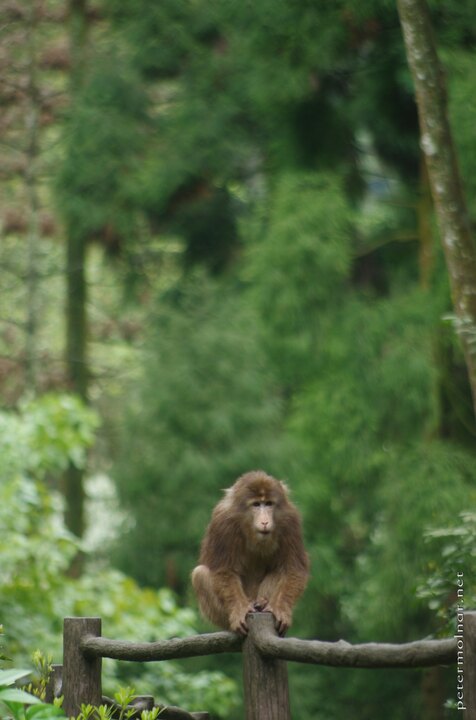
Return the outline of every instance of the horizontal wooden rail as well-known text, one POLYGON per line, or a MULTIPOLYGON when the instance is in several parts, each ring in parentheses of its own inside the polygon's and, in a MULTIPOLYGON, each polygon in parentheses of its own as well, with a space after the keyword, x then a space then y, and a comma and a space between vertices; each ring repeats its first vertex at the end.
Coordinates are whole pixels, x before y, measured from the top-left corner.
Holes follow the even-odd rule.
MULTIPOLYGON (((452 638, 441 640, 422 640, 401 644, 370 643, 353 645, 343 640, 332 642, 277 637, 274 631, 273 618, 269 613, 253 613, 247 618, 254 626, 254 642, 263 655, 272 658, 314 664, 339 667, 370 668, 412 668, 456 663, 456 640, 452 638)), ((217 632, 188 637, 145 643, 138 643, 115 640, 89 635, 81 638, 80 647, 86 657, 104 657, 122 660, 146 662, 175 659, 241 651, 243 639, 230 632, 217 632)))
POLYGON ((138 643, 126 641, 113 640, 98 636, 88 635, 81 639, 80 646, 86 657, 98 657, 132 661, 147 662, 185 658, 232 652, 240 652, 244 640, 232 632, 217 632, 182 638, 175 638, 168 640, 145 643, 138 643))
MULTIPOLYGON (((64 629, 63 707, 68 716, 77 715, 82 703, 99 704, 101 700, 101 657, 144 662, 166 660, 231 652, 243 652, 245 710, 247 720, 290 720, 290 713, 286 661, 350 668, 412 668, 439 665, 456 665, 456 697, 458 709, 464 710, 464 720, 476 720, 476 612, 469 612, 463 613, 458 615, 457 634, 452 638, 440 640, 420 640, 402 644, 370 643, 353 645, 343 640, 332 642, 277 637, 274 618, 270 612, 248 614, 249 635, 246 640, 230 632, 220 632, 146 643, 118 641, 101 637, 101 622, 99 618, 65 618, 64 629)), ((175 708, 161 709, 164 717, 190 717, 196 720, 207 716, 203 713, 189 713, 175 708)))
MULTIPOLYGON (((456 664, 457 648, 455 639, 433 640, 423 640, 401 644, 370 643, 353 645, 345 641, 329 642, 276 637, 273 628, 273 619, 268 615, 267 619, 256 622, 257 614, 251 617, 255 626, 253 636, 255 644, 264 656, 291 661, 338 667, 367 668, 406 668, 425 667, 437 665, 456 664)), ((260 615, 266 616, 266 612, 260 615)))

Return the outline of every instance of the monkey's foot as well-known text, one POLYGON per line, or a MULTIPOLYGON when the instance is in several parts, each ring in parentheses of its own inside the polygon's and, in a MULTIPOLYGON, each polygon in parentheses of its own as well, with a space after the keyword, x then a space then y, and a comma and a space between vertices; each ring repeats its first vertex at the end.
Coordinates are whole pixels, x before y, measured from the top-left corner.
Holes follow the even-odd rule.
POLYGON ((268 599, 264 597, 259 597, 252 605, 252 611, 255 612, 264 612, 268 604, 268 599))
POLYGON ((272 610, 273 614, 275 618, 275 626, 278 633, 281 637, 284 636, 287 630, 291 624, 291 613, 286 610, 272 610))

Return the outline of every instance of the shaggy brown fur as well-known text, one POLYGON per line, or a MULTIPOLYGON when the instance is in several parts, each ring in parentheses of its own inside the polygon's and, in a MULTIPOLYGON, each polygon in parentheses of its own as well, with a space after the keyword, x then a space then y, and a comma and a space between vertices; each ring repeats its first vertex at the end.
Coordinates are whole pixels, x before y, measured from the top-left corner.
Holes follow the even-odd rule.
POLYGON ((275 615, 277 631, 283 635, 292 622, 292 608, 306 587, 309 573, 308 558, 303 545, 300 516, 295 506, 290 502, 286 485, 262 471, 252 471, 240 477, 216 506, 202 543, 199 564, 192 573, 192 582, 203 615, 220 627, 244 634, 247 632, 246 613, 267 610, 275 615))

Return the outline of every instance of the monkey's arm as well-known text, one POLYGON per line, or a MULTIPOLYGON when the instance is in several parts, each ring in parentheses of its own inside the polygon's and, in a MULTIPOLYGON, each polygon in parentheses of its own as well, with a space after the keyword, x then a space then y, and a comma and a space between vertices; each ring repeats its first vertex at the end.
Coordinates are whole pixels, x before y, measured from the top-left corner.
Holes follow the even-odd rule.
POLYGON ((259 595, 267 599, 267 604, 265 609, 273 613, 276 620, 276 627, 280 635, 283 635, 291 624, 293 607, 303 592, 306 586, 308 578, 308 574, 307 570, 290 570, 284 567, 271 573, 265 577, 259 588, 259 595))
POLYGON ((252 611, 252 605, 246 595, 240 578, 238 574, 232 571, 224 570, 212 573, 214 586, 218 597, 226 609, 229 621, 229 626, 232 631, 246 634, 248 630, 246 622, 246 616, 248 612, 252 611))

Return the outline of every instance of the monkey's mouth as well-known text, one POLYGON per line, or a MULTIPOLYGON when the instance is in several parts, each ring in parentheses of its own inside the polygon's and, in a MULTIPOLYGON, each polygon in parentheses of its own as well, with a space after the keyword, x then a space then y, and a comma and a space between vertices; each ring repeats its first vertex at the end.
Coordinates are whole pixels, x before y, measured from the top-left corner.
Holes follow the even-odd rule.
POLYGON ((266 535, 270 534, 270 530, 268 529, 261 529, 263 530, 258 530, 258 533, 262 535, 266 535))

